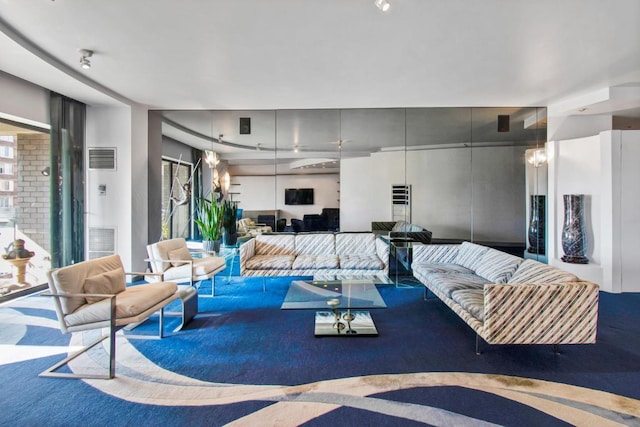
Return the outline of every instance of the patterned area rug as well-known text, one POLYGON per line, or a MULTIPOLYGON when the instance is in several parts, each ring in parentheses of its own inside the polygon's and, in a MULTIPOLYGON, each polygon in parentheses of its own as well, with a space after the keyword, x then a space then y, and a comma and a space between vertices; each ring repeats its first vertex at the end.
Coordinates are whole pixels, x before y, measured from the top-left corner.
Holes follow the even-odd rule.
MULTIPOLYGON (((155 317, 132 332, 119 333, 117 345, 117 377, 112 380, 67 380, 38 378, 39 373, 96 336, 97 332, 60 335, 51 300, 41 296, 32 296, 0 305, 0 369, 2 406, 0 425, 280 425, 444 425, 463 426, 490 425, 640 425, 640 294, 602 294, 597 345, 560 346, 561 354, 554 354, 551 346, 482 346, 482 355, 474 354, 474 333, 438 299, 423 300, 423 289, 378 285, 387 308, 370 310, 379 332, 379 337, 338 338, 313 336, 314 310, 280 310, 291 279, 269 279, 266 292, 262 292, 262 279, 236 280, 226 284, 224 278, 216 282, 216 298, 205 298, 211 289, 201 289, 200 313, 184 330, 158 341, 130 339, 133 334, 154 332, 158 326, 155 317)), ((105 347, 98 347, 70 363, 73 372, 99 372, 109 364, 105 347)), ((165 327, 170 331, 174 318, 165 327)))

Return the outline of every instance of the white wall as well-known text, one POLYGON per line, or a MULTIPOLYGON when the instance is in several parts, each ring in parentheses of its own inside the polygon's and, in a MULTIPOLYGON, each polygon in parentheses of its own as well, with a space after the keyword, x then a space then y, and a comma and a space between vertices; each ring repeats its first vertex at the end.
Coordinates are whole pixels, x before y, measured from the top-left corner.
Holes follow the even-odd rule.
POLYGON ((391 202, 391 186, 397 184, 401 185, 405 183, 405 173, 404 169, 405 153, 401 151, 393 152, 375 153, 368 157, 341 160, 340 187, 340 231, 371 231, 371 221, 390 221, 392 217, 391 202))
MULTIPOLYGON (((130 107, 95 107, 87 106, 86 127, 86 147, 116 147, 116 171, 94 170, 87 170, 86 201, 86 227, 116 227, 116 251, 121 257, 126 268, 133 268, 133 250, 132 235, 133 223, 140 227, 140 221, 134 217, 143 213, 134 211, 132 204, 134 189, 139 196, 139 189, 132 172, 133 160, 138 164, 141 156, 138 148, 134 149, 132 138, 132 113, 130 107), (102 196, 98 195, 98 186, 103 184, 107 187, 106 195, 102 196)), ((135 254, 137 259, 144 259, 145 252, 135 254)), ((146 225, 147 217, 145 210, 143 217, 138 216, 146 225)), ((141 173, 146 177, 142 181, 145 187, 147 182, 145 169, 141 173)), ((146 150, 146 139, 143 146, 140 150, 146 150)), ((143 240, 146 241, 146 226, 143 240)))
POLYGON ((640 235, 640 193, 637 186, 640 181, 640 169, 636 166, 640 153, 640 131, 606 131, 594 136, 562 141, 549 141, 548 152, 552 154, 549 165, 549 192, 550 196, 549 215, 549 263, 572 272, 582 278, 599 284, 602 290, 610 292, 621 292, 640 291, 640 283, 637 278, 640 273, 640 267, 637 258, 637 242, 640 235), (588 238, 587 254, 590 263, 585 265, 563 263, 559 258, 563 255, 561 243, 564 210, 562 194, 587 194, 586 219, 588 238))
POLYGON ((148 183, 149 164, 148 147, 149 132, 148 125, 148 108, 138 105, 131 107, 131 138, 130 155, 131 197, 132 209, 130 222, 131 226, 130 235, 131 264, 127 264, 132 271, 144 271, 147 265, 145 261, 149 222, 148 209, 149 190, 148 183))
POLYGON ((0 113, 0 117, 29 124, 48 127, 50 122, 49 103, 49 91, 39 86, 0 71, 0 113))
POLYGON ((620 292, 640 292, 640 263, 638 259, 638 244, 640 237, 640 191, 637 186, 640 181, 640 169, 637 164, 640 157, 640 131, 625 131, 623 132, 613 132, 614 137, 619 135, 621 148, 620 153, 621 164, 620 173, 621 190, 620 199, 620 248, 620 260, 621 264, 620 279, 620 292))
POLYGON ((280 210, 280 217, 286 218, 289 224, 291 218, 302 219, 304 214, 320 214, 323 208, 340 208, 338 200, 339 194, 338 174, 316 174, 314 175, 280 175, 276 177, 270 176, 232 176, 231 180, 233 184, 230 188, 230 192, 239 193, 233 195, 233 199, 241 202, 237 205, 244 210, 269 210, 276 209, 280 210), (314 188, 314 205, 284 205, 284 196, 285 188, 314 188))
POLYGON ((600 143, 599 135, 590 137, 561 141, 556 146, 553 166, 555 170, 555 188, 552 195, 555 208, 554 213, 556 226, 554 244, 550 250, 556 260, 565 254, 562 249, 561 239, 557 238, 562 232, 564 217, 564 207, 563 194, 585 194, 585 230, 587 234, 587 250, 586 255, 592 264, 599 265, 601 261, 601 217, 602 202, 601 177, 603 173, 601 162, 600 143))

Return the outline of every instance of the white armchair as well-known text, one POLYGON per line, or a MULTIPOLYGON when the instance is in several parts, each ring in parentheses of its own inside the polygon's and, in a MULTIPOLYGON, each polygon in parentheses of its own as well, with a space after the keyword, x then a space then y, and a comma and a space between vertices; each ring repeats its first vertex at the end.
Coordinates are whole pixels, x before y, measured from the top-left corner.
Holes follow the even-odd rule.
POLYGON ((126 286, 125 275, 139 275, 143 273, 125 273, 119 255, 112 255, 52 270, 47 273, 49 282, 49 292, 43 295, 52 296, 62 334, 94 329, 109 328, 109 332, 40 374, 44 377, 110 379, 115 377, 115 335, 117 330, 127 325, 136 325, 144 321, 156 311, 160 310, 159 337, 163 337, 164 306, 179 298, 189 299, 191 295, 180 290, 175 282, 162 282, 132 286, 126 286), (109 370, 108 375, 68 373, 55 372, 61 367, 107 338, 110 338, 109 351, 109 370))
POLYGON ((205 256, 201 258, 193 258, 187 246, 185 239, 181 238, 175 238, 151 244, 147 246, 147 250, 152 271, 157 276, 151 275, 147 278, 148 281, 161 280, 168 280, 178 282, 188 282, 193 286, 194 281, 199 281, 211 278, 212 284, 212 297, 215 293, 215 281, 213 276, 226 268, 226 261, 224 257, 210 256, 205 256))

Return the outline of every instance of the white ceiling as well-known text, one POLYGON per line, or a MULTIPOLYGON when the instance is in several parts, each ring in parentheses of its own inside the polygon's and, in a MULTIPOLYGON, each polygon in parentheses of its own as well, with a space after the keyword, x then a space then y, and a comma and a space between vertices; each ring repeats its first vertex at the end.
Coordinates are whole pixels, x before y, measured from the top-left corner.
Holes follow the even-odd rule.
POLYGON ((270 109, 465 106, 543 106, 569 97, 611 86, 640 82, 640 2, 636 0, 390 0, 392 7, 386 14, 379 11, 370 0, 259 0, 83 0, 0 0, 1 30, 6 34, 0 37, 0 69, 92 104, 115 102, 101 92, 159 109, 270 109), (78 51, 81 47, 94 50, 91 70, 80 72, 78 51))
POLYGON ((211 139, 223 133, 226 141, 250 147, 246 150, 214 145, 230 165, 273 160, 273 154, 254 147, 292 148, 296 140, 301 145, 300 153, 279 153, 282 162, 312 157, 321 159, 360 155, 392 146, 463 143, 471 130, 475 141, 501 143, 507 140, 529 141, 539 136, 521 126, 533 109, 514 108, 560 104, 575 109, 581 99, 593 99, 598 107, 583 114, 616 112, 621 116, 640 117, 640 101, 634 93, 621 104, 589 95, 612 87, 640 85, 640 0, 391 0, 391 11, 382 14, 370 0, 82 0, 0 0, 0 70, 92 105, 143 104, 152 109, 169 110, 164 116, 190 129, 186 132, 164 123, 163 134, 202 149, 211 148, 211 139), (473 128, 459 124, 468 121, 469 109, 399 110, 416 107, 476 107, 508 107, 475 111, 473 128), (496 133, 496 114, 510 114, 517 123, 508 135, 496 133), (80 69, 78 49, 94 50, 91 70, 80 69), (237 119, 244 116, 252 117, 252 135, 238 135, 237 119), (327 143, 341 138, 351 140, 341 149, 327 143))

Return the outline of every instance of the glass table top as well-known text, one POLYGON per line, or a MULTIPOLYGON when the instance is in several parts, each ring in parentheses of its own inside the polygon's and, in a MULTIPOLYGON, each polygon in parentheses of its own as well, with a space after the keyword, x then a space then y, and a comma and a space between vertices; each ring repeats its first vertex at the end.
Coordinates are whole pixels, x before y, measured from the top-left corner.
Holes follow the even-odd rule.
POLYGON ((386 308, 386 305, 373 281, 369 279, 360 279, 356 280, 316 280, 312 281, 294 280, 291 284, 280 309, 323 309, 336 308, 343 309, 352 308, 356 309, 373 308, 386 308))

